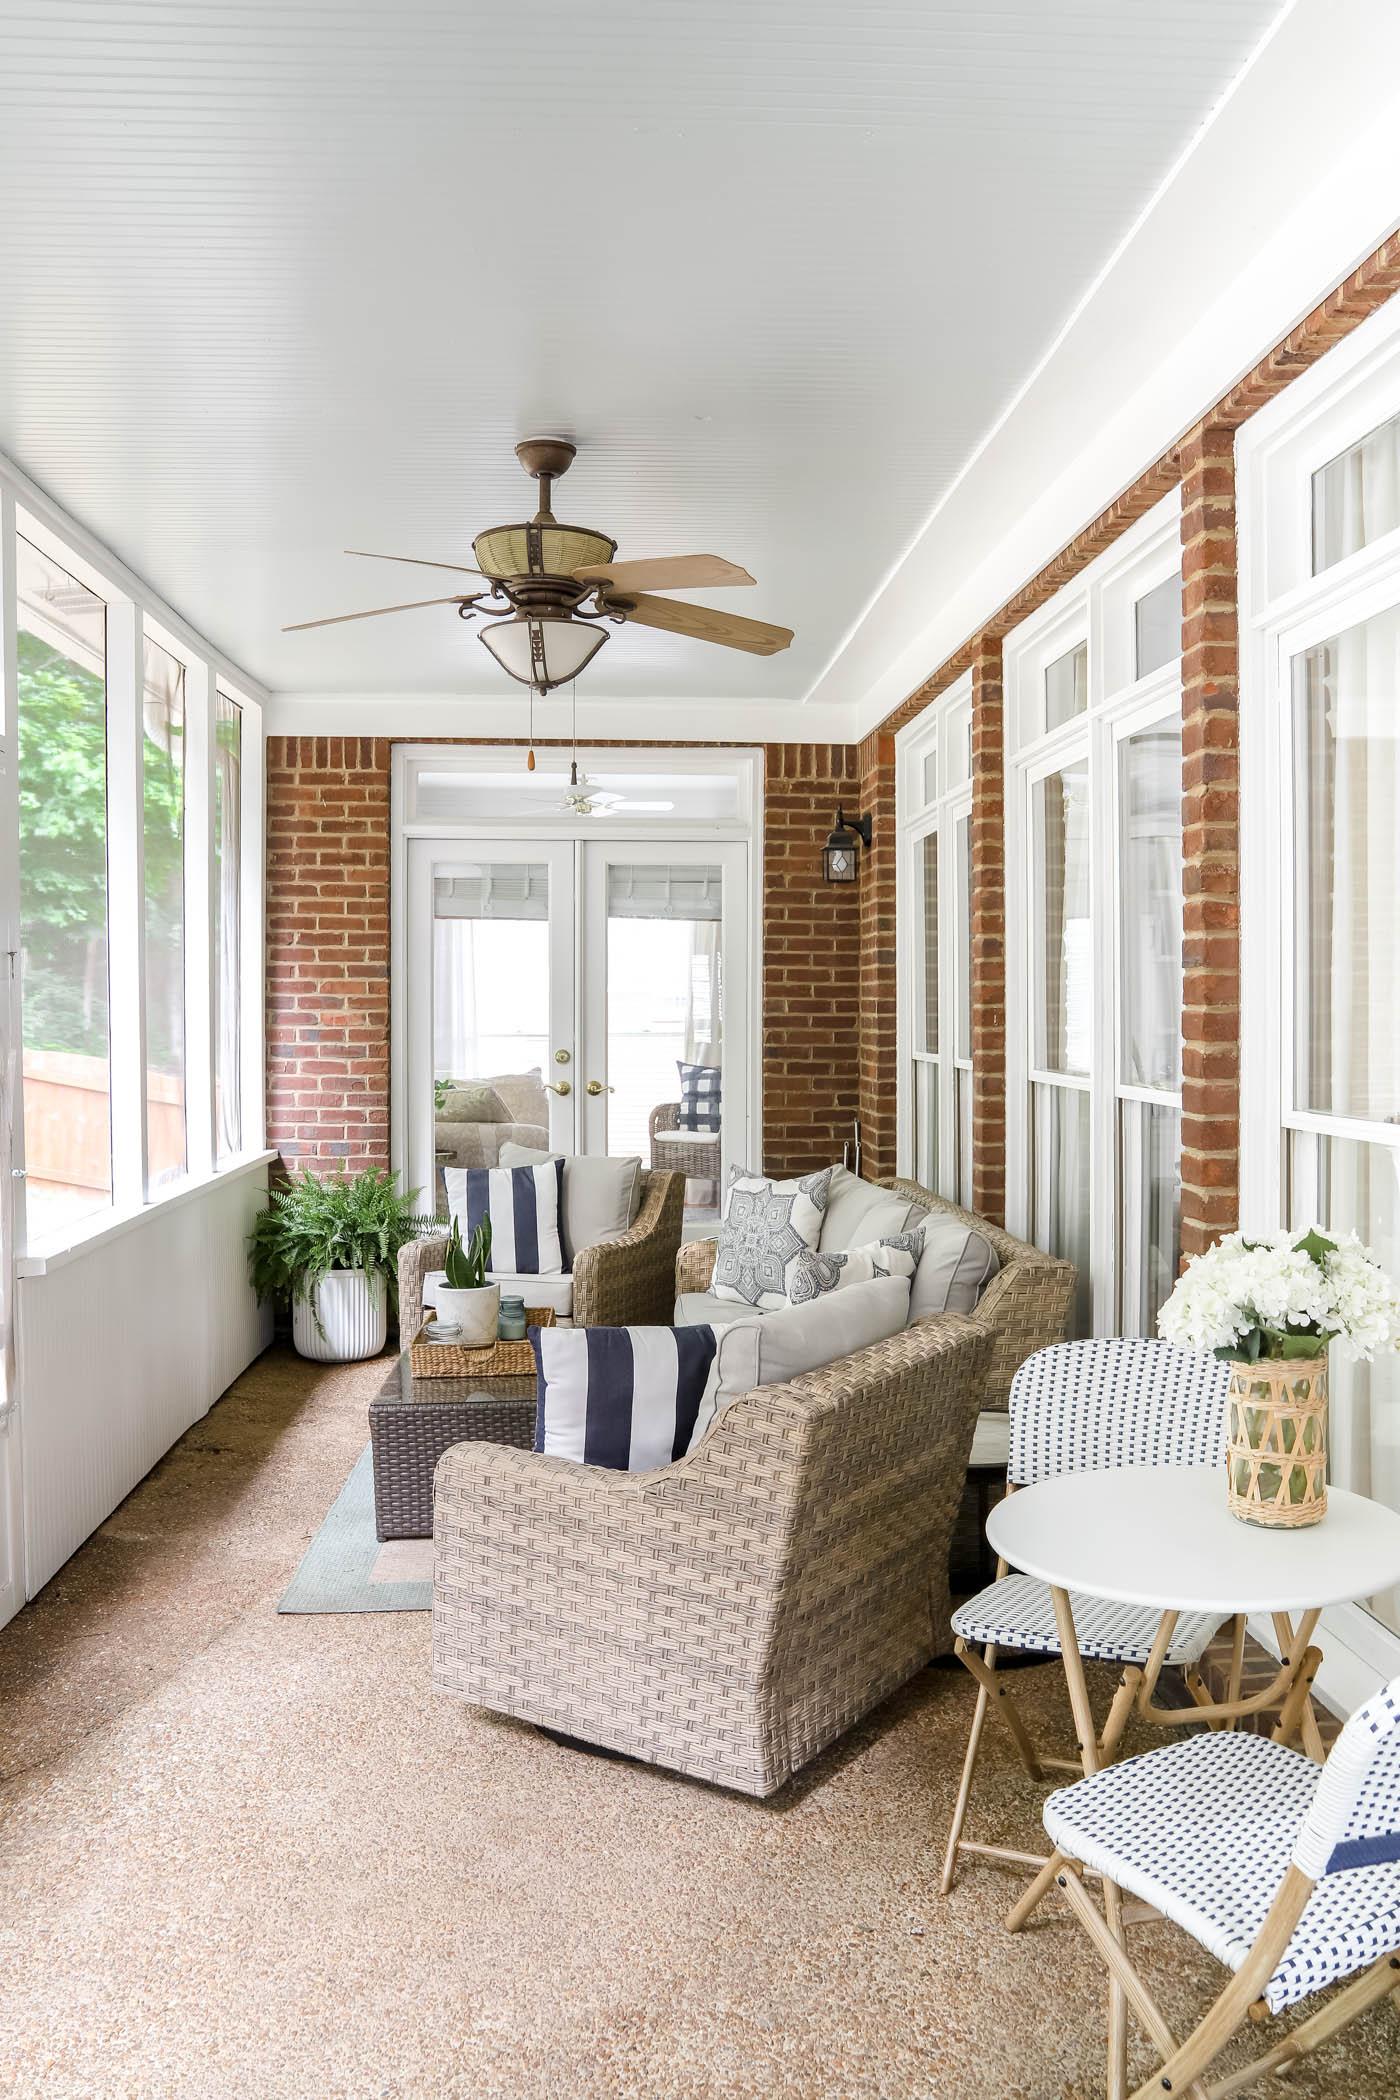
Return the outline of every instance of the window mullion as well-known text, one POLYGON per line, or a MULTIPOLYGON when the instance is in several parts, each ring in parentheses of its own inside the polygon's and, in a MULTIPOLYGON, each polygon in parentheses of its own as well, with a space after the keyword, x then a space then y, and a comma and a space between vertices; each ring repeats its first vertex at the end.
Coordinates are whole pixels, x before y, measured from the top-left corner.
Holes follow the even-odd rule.
POLYGON ((214 1111, 213 1032, 216 893, 213 877, 213 797, 215 669, 207 660, 196 660, 188 666, 186 680, 185 882, 186 1087, 188 1163, 191 1176, 208 1175, 214 1163, 214 1111))
POLYGON ((107 610, 108 916, 110 1103, 113 1201, 118 1209, 134 1208, 145 1201, 147 1136, 144 932, 144 844, 142 760, 143 636, 140 608, 130 601, 113 601, 107 610))

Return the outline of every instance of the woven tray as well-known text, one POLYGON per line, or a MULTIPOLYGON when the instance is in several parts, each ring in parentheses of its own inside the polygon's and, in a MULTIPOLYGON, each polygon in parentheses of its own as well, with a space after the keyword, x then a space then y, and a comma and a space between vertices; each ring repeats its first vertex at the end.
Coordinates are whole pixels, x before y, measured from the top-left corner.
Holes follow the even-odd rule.
MULTIPOLYGON (((448 1343, 434 1343, 424 1339, 426 1321, 409 1349, 411 1369, 414 1377, 440 1377, 475 1378, 533 1373, 535 1366, 533 1351, 529 1340, 499 1340, 484 1347, 470 1347, 448 1343)), ((525 1314, 527 1325, 546 1327, 556 1324, 554 1309, 526 1307, 525 1314)))

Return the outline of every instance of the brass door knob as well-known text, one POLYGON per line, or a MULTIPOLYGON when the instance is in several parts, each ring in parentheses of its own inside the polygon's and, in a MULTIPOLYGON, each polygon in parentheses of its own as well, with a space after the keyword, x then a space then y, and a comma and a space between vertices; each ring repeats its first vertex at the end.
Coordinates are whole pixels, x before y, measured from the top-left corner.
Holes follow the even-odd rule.
POLYGON ((567 1080, 563 1080, 557 1083, 545 1083, 546 1090, 554 1093, 562 1097, 569 1095, 571 1091, 571 1083, 567 1080))
POLYGON ((595 1080, 587 1082, 586 1091, 590 1096, 598 1096, 605 1092, 610 1094, 616 1091, 610 1084, 606 1086, 602 1083, 595 1080))

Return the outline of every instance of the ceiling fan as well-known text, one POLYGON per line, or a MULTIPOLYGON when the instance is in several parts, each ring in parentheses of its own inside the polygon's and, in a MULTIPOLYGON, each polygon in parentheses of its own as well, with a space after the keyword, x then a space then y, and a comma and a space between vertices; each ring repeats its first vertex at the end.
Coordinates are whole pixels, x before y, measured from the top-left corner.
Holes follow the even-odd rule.
POLYGON ((552 485, 571 465, 577 448, 563 438, 532 438, 514 447, 522 466, 539 484, 539 507, 528 523, 486 529, 472 541, 477 566, 345 549, 351 555, 388 559, 479 576, 486 589, 291 624, 283 632, 300 631, 424 606, 454 604, 462 618, 485 618, 479 637, 508 675, 543 693, 577 676, 608 638, 603 623, 635 623, 759 655, 770 655, 790 645, 793 630, 651 593, 653 588, 692 589, 752 585, 755 579, 742 567, 709 554, 616 562, 616 541, 601 533, 557 522, 551 508, 552 485))

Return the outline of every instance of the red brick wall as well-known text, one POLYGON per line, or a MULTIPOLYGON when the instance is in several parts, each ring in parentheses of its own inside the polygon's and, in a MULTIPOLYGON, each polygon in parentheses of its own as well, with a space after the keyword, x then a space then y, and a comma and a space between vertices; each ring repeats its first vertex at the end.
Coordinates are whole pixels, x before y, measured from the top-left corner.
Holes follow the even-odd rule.
MULTIPOLYGON (((386 739, 271 737, 267 749, 268 838, 267 989, 269 1140, 288 1167, 303 1161, 352 1168, 389 1161, 389 963, 390 742, 386 739)), ((843 745, 780 745, 767 748, 763 856, 764 1165, 773 1172, 799 1173, 839 1158, 857 1108, 860 993, 859 889, 829 888, 821 878, 820 853, 840 799, 852 805, 854 751, 843 745)))
POLYGON ((1001 642, 987 637, 979 644, 972 662, 972 750, 971 929, 973 1101, 972 1208, 997 1223, 1005 1222, 1006 1081, 1005 860, 1003 689, 1001 642))
POLYGON ((896 875, 898 851, 895 799, 894 739, 889 733, 877 733, 864 740, 856 755, 859 810, 847 813, 872 815, 872 843, 868 852, 862 850, 859 877, 860 975, 859 1056, 862 1171, 870 1179, 887 1179, 896 1172, 897 974, 896 923, 896 875))

